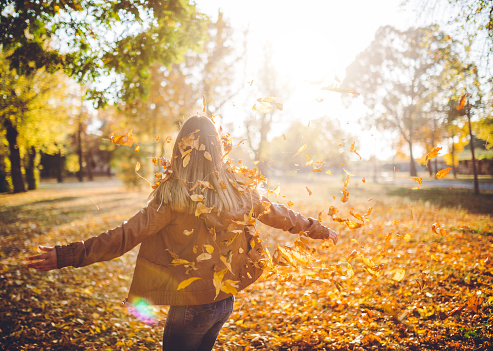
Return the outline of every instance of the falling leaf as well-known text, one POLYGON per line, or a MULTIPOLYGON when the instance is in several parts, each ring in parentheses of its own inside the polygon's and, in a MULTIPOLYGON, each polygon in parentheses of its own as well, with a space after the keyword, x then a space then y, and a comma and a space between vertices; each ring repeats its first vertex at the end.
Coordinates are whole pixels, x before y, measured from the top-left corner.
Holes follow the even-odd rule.
POLYGON ((306 190, 307 190, 309 196, 312 195, 312 191, 306 186, 306 190))
POLYGON ((167 136, 166 139, 166 143, 171 143, 172 139, 172 137, 171 136, 167 136))
POLYGON ((131 130, 127 133, 122 135, 114 136, 114 134, 112 133, 110 133, 110 140, 115 144, 121 146, 127 146, 131 147, 133 144, 133 139, 132 130, 131 130))
POLYGON ((213 284, 216 290, 216 294, 215 299, 221 290, 222 285, 222 281, 228 269, 226 268, 222 270, 214 273, 213 282, 213 284))
POLYGON ((349 185, 349 181, 350 179, 348 174, 344 182, 344 187, 347 187, 349 185))
POLYGON ((239 281, 226 280, 222 282, 221 291, 226 292, 224 293, 235 295, 238 293, 236 288, 237 288, 236 282, 237 284, 239 281))
POLYGON ((197 202, 197 206, 195 212, 195 216, 199 216, 203 213, 209 213, 212 211, 212 207, 207 207, 201 202, 197 202))
MULTIPOLYGON (((355 175, 345 169, 343 167, 343 169, 346 174, 346 175, 350 176, 354 176, 355 175)), ((341 165, 344 167, 344 164, 341 165)))
POLYGON ((135 151, 138 152, 140 151, 141 147, 142 146, 138 145, 135 147, 135 151))
POLYGON ((208 244, 204 245, 204 247, 209 254, 212 254, 214 250, 214 247, 211 245, 206 245, 208 244))
POLYGON ((452 168, 446 168, 441 170, 436 173, 436 178, 439 179, 444 178, 449 172, 452 168))
POLYGON ((183 159, 183 168, 186 168, 189 163, 190 159, 190 154, 187 154, 183 159))
POLYGON ((186 230, 184 230, 183 234, 187 236, 191 235, 194 231, 194 229, 190 230, 192 231, 186 230))
POLYGON ((435 157, 439 154, 439 151, 443 148, 441 147, 436 147, 427 154, 425 158, 425 163, 429 160, 435 157))
POLYGON ((340 201, 344 203, 348 201, 349 193, 349 191, 345 188, 341 191, 343 194, 343 195, 340 200, 340 201))
POLYGON ((411 239, 411 235, 408 233, 407 232, 404 236, 404 240, 406 241, 410 241, 411 239))
POLYGON ((366 182, 365 178, 362 178, 362 182, 365 183, 366 182))
POLYGON ((328 169, 325 173, 329 175, 332 175, 331 171, 329 170, 328 169))
POLYGON ((354 141, 351 145, 350 150, 350 152, 352 152, 359 156, 359 157, 361 161, 361 156, 357 153, 354 146, 355 146, 355 142, 354 141))
POLYGON ((188 279, 187 279, 181 282, 178 286, 177 290, 180 290, 185 288, 193 282, 202 278, 198 277, 193 277, 188 279))
POLYGON ((359 93, 354 90, 351 90, 341 89, 334 86, 330 86, 322 88, 322 90, 327 90, 342 93, 348 93, 356 95, 360 95, 359 93))
POLYGON ((348 227, 350 229, 356 229, 361 227, 365 224, 353 222, 349 220, 347 220, 344 222, 348 227))
POLYGON ((305 144, 301 146, 298 150, 293 156, 293 157, 296 156, 301 153, 305 150, 306 150, 307 146, 307 144, 305 144))
POLYGON ((210 161, 212 161, 212 158, 210 153, 206 151, 204 151, 204 158, 205 158, 210 161))
POLYGON ((140 170, 141 166, 139 162, 137 162, 135 166, 135 172, 138 172, 140 170))
POLYGON ((200 194, 194 194, 190 196, 191 200, 195 202, 201 202, 205 200, 205 196, 200 194))
POLYGON ((210 253, 203 253, 199 255, 196 259, 196 261, 200 262, 211 259, 212 257, 210 253))
POLYGON ((422 178, 418 177, 412 177, 412 180, 420 184, 422 184, 422 178))
POLYGON ((464 109, 464 107, 467 101, 466 99, 468 95, 469 94, 465 93, 461 96, 460 100, 459 105, 455 108, 459 111, 463 109, 464 109))
POLYGON ((411 190, 418 190, 421 188, 419 187, 412 187, 411 190))
POLYGON ((284 110, 283 109, 283 104, 281 103, 275 103, 276 108, 280 111, 284 110))
POLYGON ((405 270, 401 268, 397 269, 395 271, 394 277, 393 275, 392 280, 396 281, 400 281, 404 278, 405 274, 405 270))

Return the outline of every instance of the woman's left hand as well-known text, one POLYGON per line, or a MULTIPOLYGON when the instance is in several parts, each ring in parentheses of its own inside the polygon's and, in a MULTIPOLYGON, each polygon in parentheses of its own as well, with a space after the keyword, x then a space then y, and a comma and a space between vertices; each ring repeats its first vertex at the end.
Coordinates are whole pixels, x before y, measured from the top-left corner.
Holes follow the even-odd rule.
POLYGON ((26 268, 33 268, 42 271, 48 271, 52 270, 57 269, 57 259, 56 250, 54 247, 44 246, 39 245, 39 249, 45 252, 45 253, 33 256, 27 258, 28 261, 38 261, 36 262, 26 264, 26 268))

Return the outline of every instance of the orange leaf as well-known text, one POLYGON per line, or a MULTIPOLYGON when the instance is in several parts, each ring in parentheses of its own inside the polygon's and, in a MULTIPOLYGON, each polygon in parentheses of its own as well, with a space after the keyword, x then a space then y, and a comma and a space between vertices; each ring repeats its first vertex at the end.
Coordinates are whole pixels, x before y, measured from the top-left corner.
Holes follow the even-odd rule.
POLYGON ((347 177, 344 182, 344 187, 347 187, 349 183, 349 175, 347 175, 347 177))
POLYGON ((135 168, 135 172, 138 172, 140 170, 141 166, 139 162, 137 162, 135 168))
POLYGON ((422 184, 422 178, 418 177, 412 177, 412 181, 413 179, 414 181, 420 183, 418 184, 422 184))
POLYGON ((171 136, 167 136, 166 139, 166 141, 167 143, 171 143, 172 139, 172 137, 171 136))
POLYGON ((425 158, 425 163, 429 160, 437 156, 439 152, 442 148, 443 147, 436 147, 427 154, 425 158))
POLYGON ((463 109, 467 101, 466 99, 468 94, 466 93, 461 96, 459 104, 459 105, 455 108, 459 111, 463 109))
POLYGON ((345 222, 345 223, 348 227, 350 229, 354 229, 362 227, 365 224, 353 222, 349 220, 348 220, 346 221, 345 222))
POLYGON ((449 172, 452 168, 448 168, 438 171, 436 175, 437 179, 440 179, 445 177, 449 172))
POLYGON ((142 146, 138 145, 135 147, 135 151, 138 152, 139 152, 141 147, 142 146))
POLYGON ((307 190, 309 196, 312 195, 312 191, 306 186, 306 190, 307 190))

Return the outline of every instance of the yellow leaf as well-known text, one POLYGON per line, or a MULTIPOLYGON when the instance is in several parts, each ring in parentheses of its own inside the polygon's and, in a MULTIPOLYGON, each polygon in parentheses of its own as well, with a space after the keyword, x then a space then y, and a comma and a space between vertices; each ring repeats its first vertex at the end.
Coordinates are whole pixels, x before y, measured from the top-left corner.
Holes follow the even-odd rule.
POLYGON ((214 250, 214 247, 211 245, 204 245, 204 246, 206 250, 209 254, 212 254, 214 250))
POLYGON ((126 134, 115 136, 114 137, 113 133, 110 133, 110 139, 114 144, 119 145, 129 146, 129 147, 133 145, 133 139, 132 130, 131 130, 126 134))
POLYGON ((197 205, 195 212, 195 216, 199 216, 203 213, 209 213, 212 211, 212 207, 206 207, 202 202, 198 202, 197 205))
POLYGON ((194 231, 194 229, 190 230, 192 231, 184 230, 183 234, 187 236, 191 235, 194 231))
POLYGON ((189 165, 190 158, 190 154, 188 154, 184 157, 183 162, 183 168, 187 167, 188 163, 189 165))
POLYGON ((138 152, 139 152, 141 147, 142 146, 138 145, 135 147, 135 151, 138 152))
POLYGON ((281 103, 275 103, 276 108, 280 111, 284 110, 283 109, 283 104, 281 103))
POLYGON ((210 161, 212 161, 212 158, 210 153, 206 151, 204 151, 204 158, 205 158, 210 161))
POLYGON ((452 168, 445 168, 447 169, 443 169, 437 172, 436 175, 437 179, 440 179, 445 177, 449 172, 452 168))
POLYGON ((396 281, 400 281, 404 278, 405 274, 405 270, 400 268, 401 269, 397 269, 396 268, 395 273, 392 279, 392 280, 396 281))
POLYGON ((419 187, 412 187, 411 190, 418 190, 421 188, 419 187))
POLYGON ((410 241, 411 237, 412 236, 408 233, 407 232, 404 236, 404 240, 406 241, 410 241))
POLYGON ((220 291, 222 286, 222 281, 224 277, 224 276, 228 269, 226 268, 222 270, 214 273, 213 282, 213 284, 216 290, 216 294, 215 298, 216 298, 220 291))
POLYGON ((190 262, 189 261, 184 259, 176 258, 177 259, 173 259, 172 264, 175 265, 181 265, 190 264, 190 262))
POLYGON ((223 280, 221 287, 221 291, 222 291, 229 294, 233 294, 233 295, 237 294, 237 289, 236 283, 240 282, 239 281, 225 280, 224 282, 223 280))
POLYGON ((203 202, 205 200, 205 196, 201 194, 194 194, 190 196, 191 200, 195 202, 203 202))
POLYGON ((141 166, 139 162, 137 162, 135 168, 135 172, 138 172, 140 170, 141 166))
POLYGON ((328 169, 325 173, 329 175, 332 175, 331 171, 329 170, 328 169))
POLYGON ((193 277, 191 278, 190 278, 181 282, 178 287, 177 290, 179 290, 183 289, 189 285, 193 282, 202 278, 197 277, 193 277))
POLYGON ((365 258, 367 257, 361 256, 362 259, 366 266, 370 267, 370 268, 375 266, 375 263, 370 259, 365 258))
POLYGON ((195 259, 199 262, 211 259, 213 257, 208 253, 203 253, 201 254, 195 259))
POLYGON ((305 150, 306 150, 307 146, 307 144, 305 144, 301 146, 298 150, 293 157, 301 153, 305 150))

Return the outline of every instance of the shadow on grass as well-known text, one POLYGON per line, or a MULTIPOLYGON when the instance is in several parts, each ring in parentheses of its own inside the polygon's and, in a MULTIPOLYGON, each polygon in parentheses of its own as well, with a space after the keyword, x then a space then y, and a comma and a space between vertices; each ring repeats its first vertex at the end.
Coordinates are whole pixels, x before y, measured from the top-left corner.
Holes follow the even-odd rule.
POLYGON ((474 195, 473 190, 456 188, 452 189, 438 188, 429 188, 417 190, 412 190, 408 188, 400 187, 386 189, 388 195, 410 198, 412 200, 424 202, 429 202, 439 207, 456 208, 461 208, 466 210, 471 213, 480 214, 493 214, 493 193, 491 192, 474 195))

